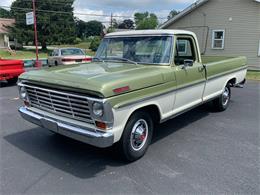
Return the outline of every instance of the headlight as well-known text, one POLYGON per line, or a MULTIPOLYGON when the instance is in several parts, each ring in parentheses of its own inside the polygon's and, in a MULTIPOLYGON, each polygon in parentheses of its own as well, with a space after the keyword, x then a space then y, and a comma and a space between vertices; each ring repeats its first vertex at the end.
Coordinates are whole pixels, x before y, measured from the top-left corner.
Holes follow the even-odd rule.
POLYGON ((102 104, 98 102, 94 102, 92 107, 93 109, 94 116, 95 114, 96 116, 101 117, 104 113, 104 109, 103 104, 102 104))
POLYGON ((25 87, 21 87, 20 90, 20 98, 24 100, 28 99, 27 98, 27 93, 25 87))

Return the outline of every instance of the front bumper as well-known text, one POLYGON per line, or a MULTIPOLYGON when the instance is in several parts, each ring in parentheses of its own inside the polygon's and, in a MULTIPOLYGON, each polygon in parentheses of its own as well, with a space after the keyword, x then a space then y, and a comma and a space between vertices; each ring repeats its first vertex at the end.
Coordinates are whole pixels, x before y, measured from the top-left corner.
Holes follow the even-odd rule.
POLYGON ((20 107, 19 110, 20 113, 23 118, 28 121, 35 124, 59 134, 63 135, 82 142, 98 147, 103 148, 113 145, 114 141, 114 134, 110 132, 100 132, 90 129, 85 128, 87 127, 82 127, 78 126, 75 124, 69 124, 64 121, 59 121, 55 119, 47 117, 43 115, 33 112, 29 110, 25 107, 20 107))

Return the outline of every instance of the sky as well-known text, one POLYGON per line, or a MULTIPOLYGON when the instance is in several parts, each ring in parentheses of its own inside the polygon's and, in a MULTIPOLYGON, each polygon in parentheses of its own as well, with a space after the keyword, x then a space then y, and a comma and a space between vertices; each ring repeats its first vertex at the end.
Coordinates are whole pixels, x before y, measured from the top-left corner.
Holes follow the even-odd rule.
MULTIPOLYGON (((85 21, 93 20, 97 20, 106 22, 110 20, 110 17, 98 16, 94 16, 80 15, 76 13, 94 14, 103 15, 110 15, 112 12, 116 19, 123 20, 120 16, 133 16, 135 12, 142 12, 146 11, 154 13, 160 18, 160 22, 165 21, 169 13, 173 9, 180 11, 187 7, 195 1, 193 0, 75 0, 74 6, 74 10, 75 16, 85 21)), ((0 0, 0 6, 10 6, 13 0, 0 0)))

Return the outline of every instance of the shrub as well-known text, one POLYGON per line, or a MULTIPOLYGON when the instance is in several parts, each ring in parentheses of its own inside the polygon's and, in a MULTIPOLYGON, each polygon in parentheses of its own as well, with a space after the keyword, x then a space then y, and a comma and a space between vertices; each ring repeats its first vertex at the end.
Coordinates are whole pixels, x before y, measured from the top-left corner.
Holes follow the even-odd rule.
POLYGON ((81 39, 77 37, 74 41, 74 44, 78 44, 82 42, 82 39, 81 39))
POLYGON ((93 37, 90 43, 90 45, 89 49, 91 49, 93 51, 97 51, 98 48, 100 44, 101 40, 99 36, 94 36, 96 37, 93 37))

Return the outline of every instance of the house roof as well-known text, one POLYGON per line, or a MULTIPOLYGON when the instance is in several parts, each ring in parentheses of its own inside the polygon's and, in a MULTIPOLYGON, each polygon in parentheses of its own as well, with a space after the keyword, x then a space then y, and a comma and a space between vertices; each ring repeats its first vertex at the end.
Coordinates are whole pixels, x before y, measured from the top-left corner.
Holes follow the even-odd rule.
POLYGON ((208 2, 210 0, 198 0, 192 4, 177 15, 164 23, 158 28, 162 29, 165 28, 172 24, 174 22, 186 15, 188 14, 199 7, 208 2))
MULTIPOLYGON (((176 21, 180 19, 196 9, 201 6, 210 1, 208 0, 198 0, 192 4, 177 15, 169 20, 162 24, 159 28, 162 29, 167 27, 176 21)), ((260 0, 252 0, 259 3, 260 3, 260 0)))
POLYGON ((107 34, 105 37, 111 37, 134 36, 143 36, 148 35, 146 36, 159 35, 168 35, 185 34, 193 35, 195 34, 189 31, 181 30, 177 30, 159 29, 157 30, 133 30, 129 31, 115 32, 107 34))
POLYGON ((12 26, 15 22, 15 20, 14 19, 0 18, 0 34, 3 34, 8 33, 8 29, 5 27, 9 26, 12 26))

